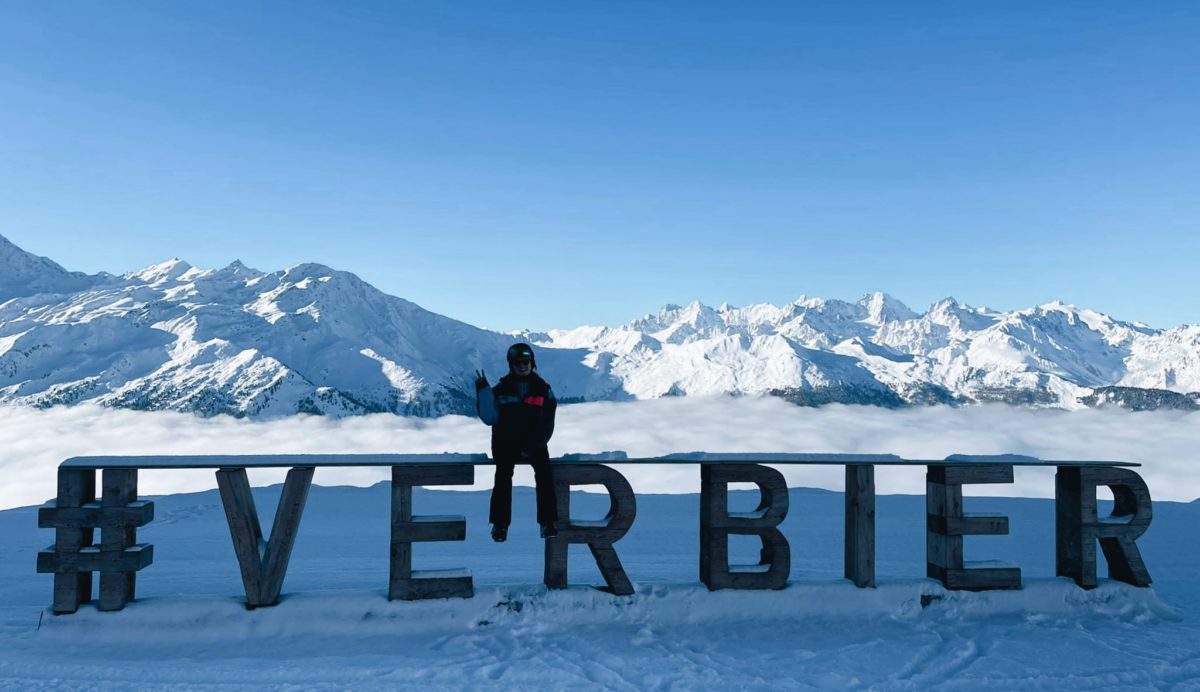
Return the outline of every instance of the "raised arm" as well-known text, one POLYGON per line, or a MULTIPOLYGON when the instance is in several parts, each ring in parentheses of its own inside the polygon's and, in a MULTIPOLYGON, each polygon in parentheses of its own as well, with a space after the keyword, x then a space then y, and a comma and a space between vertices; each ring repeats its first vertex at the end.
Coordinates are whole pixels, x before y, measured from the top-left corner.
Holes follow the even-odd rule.
POLYGON ((489 426, 494 425, 498 419, 498 411, 496 406, 494 393, 488 382, 486 375, 483 370, 477 370, 476 375, 477 413, 482 422, 489 426))

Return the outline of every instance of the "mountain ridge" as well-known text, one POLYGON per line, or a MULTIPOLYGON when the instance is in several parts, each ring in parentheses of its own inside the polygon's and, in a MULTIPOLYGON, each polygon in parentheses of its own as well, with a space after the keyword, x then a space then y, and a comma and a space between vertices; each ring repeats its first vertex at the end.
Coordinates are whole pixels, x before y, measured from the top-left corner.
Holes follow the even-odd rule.
POLYGON ((503 351, 517 338, 539 346, 539 364, 563 401, 602 401, 694 395, 774 395, 805 405, 840 403, 898 406, 991 402, 1069 409, 1113 405, 1131 408, 1200 408, 1200 324, 1159 330, 1058 301, 1007 312, 966 305, 948 296, 920 314, 886 292, 869 293, 855 302, 803 296, 785 305, 667 305, 621 326, 501 333, 475 327, 378 290, 352 273, 309 262, 273 272, 255 270, 236 260, 221 269, 199 269, 178 258, 120 275, 71 273, 51 260, 27 253, 0 236, 0 313, 0 403, 46 407, 90 401, 108 406, 267 418, 303 413, 339 416, 384 412, 411 415, 474 414, 473 370, 481 367, 496 376, 504 370, 503 351))

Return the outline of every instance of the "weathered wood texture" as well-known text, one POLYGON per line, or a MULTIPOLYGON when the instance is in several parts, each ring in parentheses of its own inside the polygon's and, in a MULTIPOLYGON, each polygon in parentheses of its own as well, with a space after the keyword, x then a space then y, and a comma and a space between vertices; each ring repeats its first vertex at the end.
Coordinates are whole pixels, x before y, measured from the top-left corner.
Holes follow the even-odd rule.
POLYGON ((138 571, 150 565, 153 557, 153 546, 146 544, 138 544, 118 553, 104 553, 99 546, 82 547, 78 552, 66 553, 59 555, 50 550, 38 552, 38 571, 45 573, 79 574, 105 571, 116 572, 138 571))
POLYGON ((1096 467, 1059 467, 1056 476, 1056 574, 1074 579, 1082 588, 1094 588, 1097 584, 1096 543, 1098 539, 1108 564, 1110 577, 1137 586, 1149 586, 1151 579, 1135 541, 1147 530, 1152 519, 1152 503, 1146 482, 1136 473, 1127 469, 1096 467), (1096 490, 1099 485, 1108 485, 1114 496, 1113 512, 1107 517, 1098 518, 1096 490))
POLYGON ((414 542, 448 541, 465 541, 466 523, 464 516, 413 515, 413 486, 440 485, 471 485, 474 481, 474 466, 470 464, 396 466, 392 468, 391 532, 389 599, 415 600, 453 597, 470 598, 474 595, 472 578, 466 570, 414 571, 412 565, 414 542))
MULTIPOLYGON (((42 555, 48 553, 59 560, 77 554, 84 548, 93 545, 94 533, 92 528, 82 526, 78 528, 56 527, 55 545, 39 554, 38 572, 54 572, 53 604, 52 608, 55 613, 71 613, 76 611, 80 604, 90 602, 92 594, 92 571, 68 571, 60 565, 45 565, 48 569, 43 569, 42 555)), ((92 471, 70 471, 60 469, 58 473, 58 492, 54 508, 66 511, 91 503, 95 498, 95 483, 96 473, 92 471)), ((43 521, 54 517, 46 517, 39 510, 39 526, 48 527, 43 521)))
POLYGON ((53 613, 74 613, 82 603, 92 600, 92 572, 100 572, 98 606, 100 610, 120 610, 134 597, 136 572, 152 563, 153 546, 136 543, 136 529, 153 519, 153 503, 137 501, 137 470, 111 469, 103 471, 101 501, 96 501, 96 473, 90 470, 60 469, 57 499, 39 509, 39 527, 56 529, 56 544, 38 554, 37 570, 55 574, 53 613), (94 545, 96 527, 101 531, 100 545, 94 545))
POLYGON ((636 498, 628 481, 616 470, 597 464, 556 464, 551 465, 559 520, 557 537, 545 539, 544 583, 548 588, 559 589, 568 587, 567 570, 569 543, 587 544, 606 583, 606 590, 616 595, 628 595, 635 592, 614 547, 614 543, 621 539, 633 524, 636 514, 636 498), (605 487, 609 494, 610 506, 606 517, 599 521, 574 520, 570 513, 570 490, 573 485, 598 485, 605 487))
POLYGON ((44 528, 89 530, 106 526, 143 526, 153 519, 153 501, 135 501, 121 507, 105 507, 98 501, 87 502, 78 507, 57 507, 54 500, 39 508, 39 527, 44 528))
MULTIPOLYGON (((99 609, 103 611, 121 610, 134 596, 136 571, 101 571, 99 578, 99 609)), ((102 472, 102 506, 110 508, 122 507, 136 500, 138 470, 134 469, 107 469, 102 472)), ((101 552, 108 555, 119 555, 136 544, 136 526, 101 526, 101 552)))
MULTIPOLYGON (((133 468, 141 469, 262 468, 386 466, 467 463, 478 465, 494 465, 488 454, 443 454, 334 454, 230 455, 175 455, 89 456, 73 457, 62 462, 61 466, 77 469, 133 468)), ((770 453, 751 452, 727 453, 683 453, 652 457, 629 457, 616 454, 572 454, 551 459, 552 464, 590 463, 650 465, 673 464, 740 464, 835 465, 860 464, 902 466, 961 465, 965 463, 1003 463, 1018 466, 1139 466, 1135 463, 1114 461, 1049 460, 1019 455, 952 455, 943 459, 906 459, 890 454, 770 453)))
POLYGON ((1009 529, 1007 517, 998 515, 964 514, 962 485, 974 483, 1013 483, 1013 466, 1006 464, 971 464, 958 466, 930 466, 927 471, 927 576, 940 580, 948 589, 965 590, 1016 589, 1021 588, 1021 571, 1015 567, 966 567, 963 550, 963 535, 1008 535, 1009 529))
POLYGON ((873 465, 849 464, 845 466, 845 521, 844 576, 860 588, 875 586, 875 492, 874 469, 873 465))
POLYGON ((292 468, 287 474, 270 535, 264 546, 262 531, 245 468, 224 468, 217 471, 216 476, 243 582, 248 608, 275 605, 278 601, 315 469, 311 467, 292 468))
POLYGON ((781 473, 767 466, 731 464, 710 464, 701 466, 700 535, 700 579, 710 590, 725 589, 783 589, 790 571, 790 547, 782 532, 776 528, 785 518, 790 505, 786 483, 781 473), (762 543, 759 563, 755 565, 730 566, 728 555, 729 534, 758 535, 762 543), (762 499, 754 512, 730 512, 728 508, 728 483, 751 482, 759 487, 762 499))
MULTIPOLYGON (((962 513, 962 483, 1011 482, 1013 465, 1059 467, 1056 483, 1056 571, 1087 588, 1096 585, 1095 543, 1099 541, 1113 578, 1144 587, 1151 581, 1135 541, 1151 523, 1152 503, 1145 482, 1122 461, 1050 461, 1024 457, 949 457, 943 460, 910 460, 888 455, 753 454, 682 454, 651 458, 617 459, 563 458, 552 463, 562 525, 558 536, 545 541, 545 583, 553 589, 567 586, 567 545, 587 543, 611 591, 630 594, 633 589, 612 545, 628 531, 636 512, 636 499, 624 477, 599 463, 701 465, 700 577, 711 588, 783 588, 790 570, 790 547, 777 527, 787 512, 787 491, 780 474, 759 464, 838 464, 846 466, 845 576, 860 587, 875 584, 874 465, 927 465, 927 573, 954 589, 1020 588, 1020 569, 991 567, 966 568, 963 558, 963 535, 1008 533, 1008 517, 962 513), (603 483, 610 493, 611 510, 603 522, 575 521, 568 518, 571 485, 603 483), (758 535, 763 543, 758 565, 728 566, 728 535, 758 535), (729 513, 728 482, 755 482, 763 494, 756 512, 729 513), (1116 503, 1112 515, 1097 518, 1095 488, 1103 483, 1112 489, 1116 503)), ((87 457, 68 459, 59 468, 57 498, 38 510, 39 527, 55 529, 55 544, 37 554, 37 572, 54 574, 53 612, 70 613, 94 599, 92 573, 100 573, 99 608, 119 609, 135 596, 135 573, 153 562, 153 545, 136 543, 136 529, 153 520, 153 503, 136 500, 137 471, 142 468, 215 468, 250 608, 277 602, 315 466, 393 466, 393 531, 390 597, 421 598, 472 594, 473 586, 466 570, 413 572, 412 542, 465 538, 464 518, 411 515, 412 486, 469 483, 461 468, 492 463, 486 455, 326 455, 87 457), (291 466, 270 537, 265 544, 244 470, 248 468, 291 466), (102 498, 97 499, 96 470, 104 471, 102 498)))

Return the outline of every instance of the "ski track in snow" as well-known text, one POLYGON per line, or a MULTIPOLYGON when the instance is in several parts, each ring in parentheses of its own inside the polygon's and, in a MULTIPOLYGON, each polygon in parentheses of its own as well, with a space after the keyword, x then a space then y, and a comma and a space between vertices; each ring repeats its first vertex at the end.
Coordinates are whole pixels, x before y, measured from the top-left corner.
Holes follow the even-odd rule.
MULTIPOLYGON (((598 624, 580 627, 524 622, 470 629, 423 642, 421 636, 405 635, 399 622, 397 636, 366 643, 355 637, 306 639, 294 650, 287 638, 271 643, 255 655, 236 652, 249 641, 209 647, 174 646, 168 651, 121 658, 127 642, 110 649, 87 640, 64 644, 63 637, 36 638, 0 667, 5 689, 30 687, 125 687, 150 682, 152 686, 201 686, 214 689, 264 684, 277 688, 402 687, 423 689, 500 686, 508 688, 599 686, 609 689, 684 689, 736 687, 743 689, 836 689, 859 688, 918 689, 1038 689, 1185 688, 1200 681, 1194 651, 1146 658, 1125 648, 1126 641, 1112 642, 1077 625, 1067 631, 969 618, 943 618, 934 613, 902 626, 872 618, 818 619, 766 626, 756 622, 716 621, 699 626, 630 626, 598 624), (995 635, 1066 651, 1090 650, 1117 658, 1107 666, 1091 659, 1082 670, 1068 661, 1050 661, 1046 667, 1013 665, 1019 661, 998 651, 995 635), (822 642, 825 629, 845 630, 822 642)), ((1082 611, 1073 617, 1086 622, 1093 616, 1082 611)))

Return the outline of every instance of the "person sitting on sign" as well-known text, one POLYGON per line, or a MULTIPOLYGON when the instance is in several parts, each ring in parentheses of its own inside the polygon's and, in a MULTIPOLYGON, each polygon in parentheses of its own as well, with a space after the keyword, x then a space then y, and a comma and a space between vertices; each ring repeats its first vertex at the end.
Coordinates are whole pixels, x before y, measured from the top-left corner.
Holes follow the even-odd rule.
POLYGON ((492 454, 496 469, 490 507, 491 536, 495 542, 505 542, 511 521, 512 477, 516 463, 530 463, 534 469, 537 503, 537 520, 541 527, 541 538, 556 537, 557 510, 547 444, 553 434, 557 402, 549 384, 539 376, 532 347, 522 342, 510 347, 507 352, 509 371, 492 389, 483 370, 476 371, 477 411, 480 419, 492 428, 492 454))

